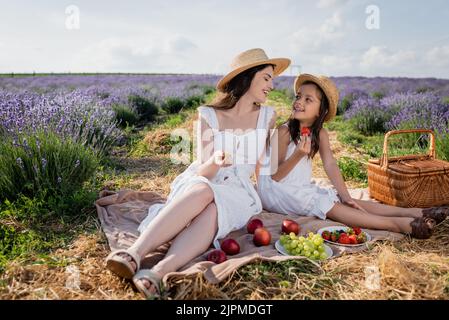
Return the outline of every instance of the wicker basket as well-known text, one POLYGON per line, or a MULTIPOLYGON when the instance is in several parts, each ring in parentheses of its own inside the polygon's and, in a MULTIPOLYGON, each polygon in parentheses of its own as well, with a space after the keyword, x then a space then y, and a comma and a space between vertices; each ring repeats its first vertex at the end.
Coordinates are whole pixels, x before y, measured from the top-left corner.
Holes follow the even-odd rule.
POLYGON ((435 137, 432 130, 396 130, 386 133, 384 140, 383 153, 381 159, 370 159, 368 165, 368 182, 370 194, 373 198, 387 204, 402 207, 415 207, 422 208, 445 205, 449 204, 449 162, 435 159, 435 137), (392 135, 405 133, 429 133, 431 138, 429 154, 425 155, 412 155, 388 158, 388 138, 392 135))

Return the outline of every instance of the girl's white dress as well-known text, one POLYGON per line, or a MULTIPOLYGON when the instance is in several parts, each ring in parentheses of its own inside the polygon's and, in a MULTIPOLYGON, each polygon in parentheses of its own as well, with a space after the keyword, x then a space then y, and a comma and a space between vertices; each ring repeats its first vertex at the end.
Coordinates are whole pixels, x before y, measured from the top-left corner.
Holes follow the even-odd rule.
MULTIPOLYGON (((138 230, 142 233, 164 206, 177 196, 188 190, 194 185, 200 183, 205 183, 212 189, 218 216, 218 230, 213 242, 215 247, 219 248, 218 240, 223 238, 232 231, 242 228, 253 215, 259 214, 262 210, 262 204, 251 178, 255 171, 257 161, 263 155, 269 128, 269 123, 274 113, 274 109, 266 106, 260 107, 257 123, 257 128, 239 136, 231 131, 220 131, 215 109, 210 107, 202 106, 198 108, 199 113, 205 120, 212 130, 214 151, 221 150, 231 154, 234 161, 232 166, 220 168, 215 177, 210 180, 196 174, 200 162, 197 158, 185 171, 175 178, 170 187, 171 191, 165 204, 154 204, 149 209, 148 215, 141 223, 138 230)), ((198 121, 197 136, 200 137, 200 121, 198 121)))
MULTIPOLYGON (((292 214, 308 216, 315 216, 321 219, 326 219, 326 215, 339 199, 334 189, 328 188, 322 188, 316 185, 312 181, 312 160, 304 155, 292 170, 282 180, 278 181, 273 180, 270 174, 260 175, 258 179, 258 190, 264 209, 273 212, 285 214, 292 214)), ((288 146, 286 157, 287 160, 293 153, 296 147, 295 141, 291 141, 288 146)), ((267 157, 267 162, 271 157, 267 157)))

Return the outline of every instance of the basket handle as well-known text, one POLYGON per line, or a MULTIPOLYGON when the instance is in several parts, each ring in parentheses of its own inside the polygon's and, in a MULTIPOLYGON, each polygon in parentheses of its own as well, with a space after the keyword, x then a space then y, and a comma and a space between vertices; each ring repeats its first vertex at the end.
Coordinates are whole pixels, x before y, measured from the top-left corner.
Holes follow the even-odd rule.
POLYGON ((431 137, 430 144, 429 153, 428 155, 433 159, 435 159, 435 136, 433 131, 432 130, 424 129, 410 129, 406 130, 394 130, 390 131, 385 134, 383 149, 383 151, 380 162, 381 164, 382 169, 386 170, 388 167, 388 138, 393 135, 397 134, 410 133, 429 133, 431 137))

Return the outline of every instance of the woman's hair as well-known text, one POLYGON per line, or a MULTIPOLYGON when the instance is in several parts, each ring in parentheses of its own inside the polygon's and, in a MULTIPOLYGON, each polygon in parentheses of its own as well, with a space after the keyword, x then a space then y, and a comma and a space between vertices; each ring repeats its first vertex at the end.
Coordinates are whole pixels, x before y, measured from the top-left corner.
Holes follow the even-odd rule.
POLYGON ((239 99, 249 90, 252 81, 256 73, 271 65, 274 69, 274 65, 270 64, 263 64, 251 68, 237 75, 229 81, 224 90, 224 92, 218 92, 216 97, 209 106, 216 108, 226 109, 230 109, 234 107, 239 99))
MULTIPOLYGON (((311 129, 311 151, 308 158, 312 159, 319 150, 319 133, 323 126, 325 118, 329 110, 329 102, 326 96, 321 88, 315 83, 311 81, 306 81, 301 85, 310 84, 315 85, 320 96, 321 100, 318 118, 314 122, 310 129, 311 129)), ((295 141, 300 137, 300 125, 299 120, 292 118, 288 120, 288 126, 290 135, 292 140, 295 141)))

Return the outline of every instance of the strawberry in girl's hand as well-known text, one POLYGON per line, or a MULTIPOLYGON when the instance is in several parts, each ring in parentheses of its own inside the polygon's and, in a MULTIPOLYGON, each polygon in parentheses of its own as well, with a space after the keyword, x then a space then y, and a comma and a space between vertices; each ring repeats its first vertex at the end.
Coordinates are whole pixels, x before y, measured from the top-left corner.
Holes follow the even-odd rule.
POLYGON ((310 136, 310 134, 311 132, 309 127, 305 127, 301 128, 301 136, 307 135, 305 136, 310 136))

